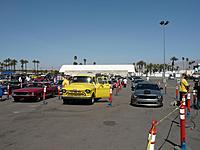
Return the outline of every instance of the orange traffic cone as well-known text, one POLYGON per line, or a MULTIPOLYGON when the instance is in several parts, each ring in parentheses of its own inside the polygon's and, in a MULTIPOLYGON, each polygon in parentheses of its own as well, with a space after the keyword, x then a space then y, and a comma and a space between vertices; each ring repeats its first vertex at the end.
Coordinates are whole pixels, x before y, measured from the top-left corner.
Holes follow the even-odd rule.
POLYGON ((147 150, 154 150, 156 135, 157 132, 156 127, 157 121, 155 120, 152 121, 152 126, 149 133, 148 141, 147 150))

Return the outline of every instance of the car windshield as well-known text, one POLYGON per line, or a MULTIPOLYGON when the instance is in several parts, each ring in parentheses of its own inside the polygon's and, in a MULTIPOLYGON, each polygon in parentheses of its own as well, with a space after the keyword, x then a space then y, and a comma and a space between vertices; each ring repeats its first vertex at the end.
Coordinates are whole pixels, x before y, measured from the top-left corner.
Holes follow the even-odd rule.
POLYGON ((142 80, 135 80, 134 83, 138 83, 143 81, 145 80, 140 79, 142 80))
POLYGON ((150 89, 151 90, 159 90, 159 89, 158 85, 154 84, 139 84, 136 86, 136 90, 150 89))
POLYGON ((84 76, 77 76, 73 77, 73 78, 71 82, 72 83, 92 83, 93 82, 92 77, 84 76))

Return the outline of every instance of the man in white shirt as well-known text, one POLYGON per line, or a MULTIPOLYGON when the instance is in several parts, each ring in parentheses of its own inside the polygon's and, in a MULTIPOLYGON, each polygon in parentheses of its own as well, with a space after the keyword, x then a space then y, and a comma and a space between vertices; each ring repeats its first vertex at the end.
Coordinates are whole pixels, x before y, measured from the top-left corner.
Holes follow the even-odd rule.
POLYGON ((125 89, 127 84, 127 79, 125 77, 123 80, 124 84, 125 89))

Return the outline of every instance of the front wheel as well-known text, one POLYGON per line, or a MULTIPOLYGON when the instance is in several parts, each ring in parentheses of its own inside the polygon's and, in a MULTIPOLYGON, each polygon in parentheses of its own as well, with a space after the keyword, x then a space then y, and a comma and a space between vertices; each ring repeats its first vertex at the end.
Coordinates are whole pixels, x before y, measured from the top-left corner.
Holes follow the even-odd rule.
POLYGON ((92 96, 90 100, 89 101, 90 106, 91 105, 94 104, 95 100, 94 96, 93 98, 92 96))

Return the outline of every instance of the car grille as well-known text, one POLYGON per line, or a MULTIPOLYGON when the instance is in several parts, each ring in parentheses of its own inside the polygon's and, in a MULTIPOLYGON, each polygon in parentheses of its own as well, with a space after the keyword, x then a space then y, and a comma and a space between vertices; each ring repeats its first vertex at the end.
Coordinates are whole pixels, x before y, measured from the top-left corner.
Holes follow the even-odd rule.
POLYGON ((142 102, 139 101, 136 103, 141 104, 158 104, 158 101, 155 102, 151 101, 146 102, 142 101, 142 102))
POLYGON ((139 95, 138 98, 143 99, 157 99, 157 96, 151 96, 143 95, 139 95))
POLYGON ((83 91, 78 91, 70 90, 72 91, 67 91, 67 95, 70 96, 86 96, 85 92, 83 91))
POLYGON ((28 92, 16 92, 13 94, 18 95, 28 95, 28 92))

